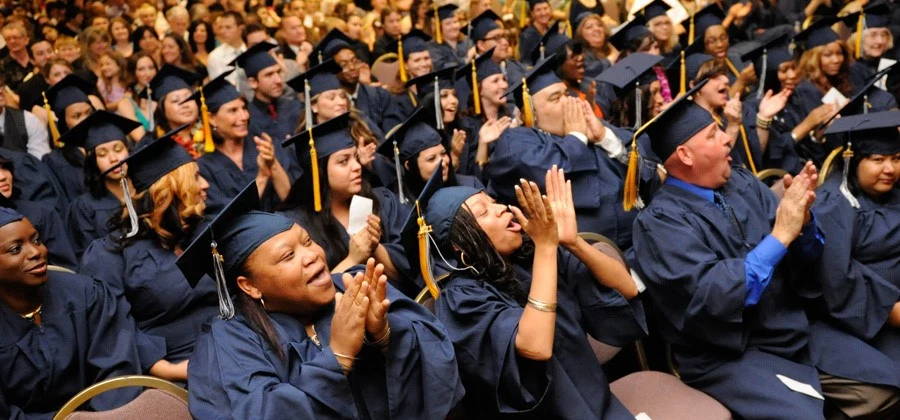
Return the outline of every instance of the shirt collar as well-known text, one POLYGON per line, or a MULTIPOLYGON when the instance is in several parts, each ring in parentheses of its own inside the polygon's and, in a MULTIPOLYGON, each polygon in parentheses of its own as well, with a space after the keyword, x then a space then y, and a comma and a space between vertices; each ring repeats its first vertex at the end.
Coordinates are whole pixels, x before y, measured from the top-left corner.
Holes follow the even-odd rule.
POLYGON ((670 175, 666 178, 665 184, 669 184, 687 191, 692 193, 711 202, 714 202, 714 190, 702 187, 692 184, 686 182, 681 180, 674 177, 670 175))

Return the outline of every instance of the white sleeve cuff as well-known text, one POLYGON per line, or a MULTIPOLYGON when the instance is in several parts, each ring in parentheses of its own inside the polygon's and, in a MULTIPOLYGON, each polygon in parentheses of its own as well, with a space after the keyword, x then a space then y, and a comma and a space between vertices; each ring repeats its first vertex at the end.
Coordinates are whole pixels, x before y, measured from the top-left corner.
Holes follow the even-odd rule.
POLYGON ((611 158, 617 159, 620 157, 625 155, 625 148, 620 139, 618 139, 613 131, 607 127, 604 136, 599 143, 599 146, 604 149, 611 158))
POLYGON ((567 133, 579 139, 583 144, 587 145, 588 141, 587 136, 583 133, 575 131, 574 131, 567 133))

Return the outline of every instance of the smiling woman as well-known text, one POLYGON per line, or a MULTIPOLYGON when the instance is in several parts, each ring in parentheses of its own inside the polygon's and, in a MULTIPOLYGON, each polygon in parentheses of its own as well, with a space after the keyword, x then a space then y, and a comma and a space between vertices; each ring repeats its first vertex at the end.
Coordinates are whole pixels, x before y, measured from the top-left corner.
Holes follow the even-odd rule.
MULTIPOLYGON (((33 224, 14 210, 0 207, 0 324, 4 333, 0 336, 0 368, 5 373, 0 385, 0 412, 11 418, 38 416, 50 417, 66 401, 87 386, 112 377, 140 373, 133 323, 124 309, 118 306, 116 296, 102 283, 84 276, 47 270, 47 250, 33 224)), ((96 410, 112 409, 132 399, 137 393, 133 390, 120 390, 89 401, 89 408, 96 410)))

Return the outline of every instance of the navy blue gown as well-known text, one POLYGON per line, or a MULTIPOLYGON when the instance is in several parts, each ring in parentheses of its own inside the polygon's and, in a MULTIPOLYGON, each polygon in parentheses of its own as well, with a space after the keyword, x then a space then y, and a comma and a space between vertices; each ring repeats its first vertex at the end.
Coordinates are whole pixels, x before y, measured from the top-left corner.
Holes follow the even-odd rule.
POLYGON ((820 280, 821 287, 811 307, 810 316, 813 321, 810 343, 812 357, 819 368, 833 375, 865 382, 900 387, 900 330, 886 324, 890 311, 900 298, 900 223, 900 193, 896 188, 877 201, 863 193, 855 195, 861 204, 859 209, 853 208, 839 190, 841 176, 831 176, 819 190, 814 209, 827 236, 846 240, 827 242, 822 257, 811 274, 820 280))
POLYGON ((94 240, 104 237, 109 234, 108 224, 111 219, 121 217, 123 206, 117 197, 106 190, 104 195, 98 198, 89 192, 84 193, 72 202, 66 214, 65 219, 71 244, 76 257, 80 257, 89 244, 94 240))
POLYGON ((19 198, 43 203, 49 206, 53 206, 60 214, 64 213, 69 203, 69 198, 64 195, 63 189, 57 181, 56 175, 49 167, 33 156, 27 153, 0 148, 0 157, 11 161, 14 169, 13 186, 17 191, 16 196, 19 198))
MULTIPOLYGON (((0 372, 4 373, 0 386, 0 417, 7 419, 51 419, 56 411, 78 392, 95 383, 110 378, 141 373, 135 342, 135 326, 126 309, 122 308, 114 294, 103 283, 81 275, 50 271, 44 288, 40 327, 22 318, 0 301, 0 372)), ((138 393, 133 387, 104 393, 86 403, 84 408, 96 410, 107 410, 120 406, 134 398, 138 393)))
MULTIPOLYGON (((467 273, 455 273, 441 283, 441 293, 435 303, 435 313, 446 327, 454 344, 467 395, 464 401, 473 418, 498 418, 501 414, 513 418, 596 419, 634 419, 633 415, 611 394, 607 379, 587 339, 587 334, 604 343, 620 347, 644 336, 647 330, 642 305, 636 300, 629 302, 618 292, 600 285, 581 262, 566 250, 558 252, 558 280, 556 326, 553 355, 548 361, 529 360, 517 354, 515 347, 517 328, 524 309, 518 302, 488 283, 470 278, 467 273)), ((529 290, 531 283, 531 267, 513 266, 524 290, 529 290)))
POLYGON ((457 44, 455 48, 446 43, 438 44, 434 41, 428 41, 427 46, 430 54, 434 69, 439 70, 451 67, 458 67, 466 63, 468 50, 473 46, 472 42, 467 39, 463 39, 457 44))
POLYGON ((85 192, 86 188, 84 181, 84 164, 85 156, 77 152, 77 159, 81 164, 76 166, 66 160, 62 154, 60 149, 55 149, 42 157, 42 162, 49 168, 51 173, 55 176, 56 181, 61 188, 61 194, 65 197, 67 202, 70 202, 85 192))
MULTIPOLYGON (((216 319, 204 327, 189 367, 189 407, 194 418, 247 418, 262 419, 291 417, 307 419, 345 418, 354 419, 443 419, 464 395, 451 342, 444 327, 423 307, 404 297, 389 286, 388 297, 392 302, 387 316, 392 329, 389 348, 383 353, 364 347, 350 374, 345 376, 329 345, 333 306, 315 321, 314 326, 320 345, 316 344, 307 334, 304 324, 289 315, 277 313, 269 314, 288 360, 280 360, 266 341, 249 326, 241 315, 229 320, 216 319)), ((335 288, 343 292, 341 279, 334 275, 335 288)))
POLYGON ((408 90, 396 95, 392 95, 389 108, 383 119, 381 127, 384 133, 389 133, 391 129, 405 121, 415 110, 417 102, 414 98, 415 94, 408 90))
POLYGON ((174 252, 164 249, 153 239, 138 239, 120 251, 116 249, 113 239, 108 236, 92 242, 83 253, 78 272, 102 280, 112 291, 124 296, 140 331, 138 343, 142 365, 145 371, 161 359, 176 362, 189 358, 194 347, 194 342, 202 325, 217 314, 218 304, 215 282, 206 275, 193 289, 175 264, 177 257, 174 252))
POLYGON ((352 98, 353 102, 353 106, 375 124, 369 128, 383 128, 385 116, 390 112, 391 98, 391 94, 386 90, 380 87, 358 84, 355 98, 352 98))
POLYGON ((657 323, 661 336, 671 345, 682 380, 687 384, 709 394, 730 409, 737 417, 749 419, 792 419, 823 418, 823 401, 789 390, 775 375, 779 374, 810 385, 821 394, 818 372, 808 357, 809 323, 800 297, 810 293, 811 287, 803 281, 801 269, 792 272, 793 267, 807 267, 821 252, 821 243, 816 240, 817 233, 805 233, 789 247, 788 253, 774 269, 770 282, 756 305, 746 306, 747 295, 745 258, 771 231, 778 202, 776 196, 747 170, 734 166, 728 183, 719 190, 733 210, 733 220, 708 199, 668 182, 659 189, 650 205, 639 214, 634 225, 635 267, 642 276, 655 309, 657 323))
POLYGON ((299 118, 303 110, 303 106, 301 102, 295 99, 280 98, 276 100, 276 118, 273 120, 269 112, 268 104, 262 102, 254 97, 248 104, 248 109, 250 113, 249 128, 249 133, 248 137, 251 141, 254 136, 261 136, 261 133, 266 133, 270 135, 273 141, 279 144, 285 140, 294 132, 299 122, 299 118))
MULTIPOLYGON (((255 143, 251 137, 246 137, 243 143, 242 170, 229 157, 217 150, 203 155, 197 161, 201 174, 209 184, 206 213, 211 216, 216 214, 249 183, 255 180, 258 171, 257 160, 258 154, 255 143)), ((303 173, 299 166, 288 155, 278 142, 273 139, 273 144, 276 158, 288 175, 292 183, 303 173)), ((272 211, 279 201, 271 181, 260 199, 261 210, 272 211)))
MULTIPOLYGON (((573 198, 580 230, 602 234, 612 240, 625 252, 632 247, 632 225, 637 212, 633 210, 626 213, 622 206, 624 180, 627 169, 626 165, 609 157, 605 150, 598 146, 586 145, 573 135, 558 137, 540 130, 523 127, 507 129, 496 142, 488 165, 483 168, 483 179, 488 180, 487 193, 504 204, 517 204, 514 188, 522 178, 536 182, 543 191, 546 172, 555 164, 565 171, 575 192, 573 198)), ((641 170, 641 193, 649 192, 658 181, 654 164, 647 160, 641 170)), ((620 140, 630 142, 632 136, 629 131, 607 125, 620 140)))
MULTIPOLYGON (((777 168, 785 170, 792 174, 801 171, 804 163, 800 157, 795 147, 796 143, 791 136, 791 130, 801 121, 796 116, 790 115, 792 111, 787 107, 773 117, 772 124, 769 129, 769 139, 766 149, 762 153, 761 160, 755 160, 758 170, 769 168, 777 168)), ((752 131, 757 139, 756 132, 757 126, 756 121, 760 100, 753 94, 744 100, 742 109, 744 125, 748 134, 752 131)))
POLYGON ((28 218, 40 235, 41 240, 46 246, 48 250, 48 263, 61 266, 66 268, 73 269, 77 266, 77 259, 74 253, 62 219, 55 209, 43 203, 29 200, 13 199, 16 210, 28 218))

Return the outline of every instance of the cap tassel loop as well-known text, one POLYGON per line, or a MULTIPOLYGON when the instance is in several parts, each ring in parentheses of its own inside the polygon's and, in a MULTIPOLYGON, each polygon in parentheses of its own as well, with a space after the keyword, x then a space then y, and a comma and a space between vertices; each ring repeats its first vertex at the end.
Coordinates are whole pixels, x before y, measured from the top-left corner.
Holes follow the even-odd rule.
POLYGON ((629 157, 626 175, 624 182, 624 188, 623 207, 625 211, 631 211, 635 206, 638 194, 638 176, 639 156, 638 147, 636 141, 638 134, 636 132, 632 139, 631 151, 629 157))
POLYGON ((842 180, 839 189, 841 193, 848 201, 852 207, 857 208, 861 207, 857 199, 850 191, 848 187, 848 177, 850 165, 850 161, 854 154, 852 150, 852 143, 848 142, 846 149, 842 152, 843 161, 842 180))
POLYGON ((640 83, 636 81, 635 86, 635 121, 634 128, 637 129, 642 126, 642 97, 640 87, 640 83))
POLYGON ((397 179, 398 189, 398 197, 400 202, 405 204, 409 201, 405 197, 404 193, 404 189, 402 185, 402 179, 401 164, 399 155, 400 153, 398 143, 395 137, 392 141, 393 145, 394 155, 394 161, 395 171, 397 179))
POLYGON ((131 198, 130 187, 129 189, 127 179, 123 171, 123 173, 120 182, 123 192, 124 200, 129 219, 130 229, 124 237, 129 238, 134 237, 139 232, 139 219, 131 198))
POLYGON ((686 73, 686 63, 685 52, 682 50, 680 53, 680 67, 679 90, 679 96, 686 93, 687 80, 686 73))
POLYGON ((534 114, 531 101, 530 94, 529 95, 526 79, 524 76, 522 79, 522 87, 523 113, 524 123, 526 127, 532 128, 534 124, 534 114))
POLYGON ((540 44, 540 49, 539 47, 540 57, 539 55, 540 60, 544 60, 545 58, 545 46, 543 42, 541 43, 540 44))
POLYGON ((757 99, 761 99, 764 95, 767 70, 767 50, 765 47, 763 50, 761 66, 763 68, 759 74, 759 84, 756 95, 757 99))
POLYGON ((204 150, 207 154, 213 152, 215 148, 212 138, 212 133, 209 120, 209 111, 205 99, 205 95, 202 87, 200 90, 201 108, 200 110, 201 116, 203 137, 204 141, 204 150))
POLYGON ((400 80, 404 83, 408 82, 408 77, 404 58, 402 36, 398 40, 398 53, 400 80))
POLYGON ((231 319, 235 314, 235 308, 227 288, 226 279, 223 266, 223 258, 217 249, 217 243, 214 239, 211 243, 212 254, 219 306, 219 318, 225 320, 231 319))
POLYGON ((690 17, 689 25, 688 40, 688 45, 694 42, 695 36, 695 25, 694 18, 695 13, 692 13, 690 17))
POLYGON ((417 235, 418 239, 419 258, 420 268, 427 288, 434 299, 438 299, 439 291, 434 280, 434 275, 432 263, 430 257, 430 243, 428 238, 432 231, 432 227, 426 224, 424 217, 423 218, 418 200, 416 200, 417 221, 419 228, 417 235))
POLYGON ((57 149, 63 146, 59 142, 60 134, 57 127, 56 123, 55 116, 49 103, 45 92, 42 93, 44 104, 43 106, 48 118, 49 128, 52 138, 54 144, 57 149))
POLYGON ((565 21, 566 30, 566 34, 569 39, 573 39, 573 37, 572 26, 570 18, 565 21))
POLYGON ((435 114, 436 130, 444 130, 443 113, 443 109, 442 109, 440 93, 439 78, 435 75, 434 82, 434 99, 433 97, 434 104, 435 114))
POLYGON ((861 41, 863 36, 864 26, 864 13, 861 11, 858 18, 856 26, 856 35, 855 50, 855 59, 859 60, 861 56, 861 41))
POLYGON ((434 16, 433 20, 435 28, 435 41, 438 45, 443 43, 441 27, 441 22, 438 10, 439 9, 438 2, 433 2, 434 16))
POLYGON ((474 110, 475 115, 481 115, 481 104, 480 93, 478 83, 476 61, 474 58, 471 65, 472 76, 472 91, 474 110))

